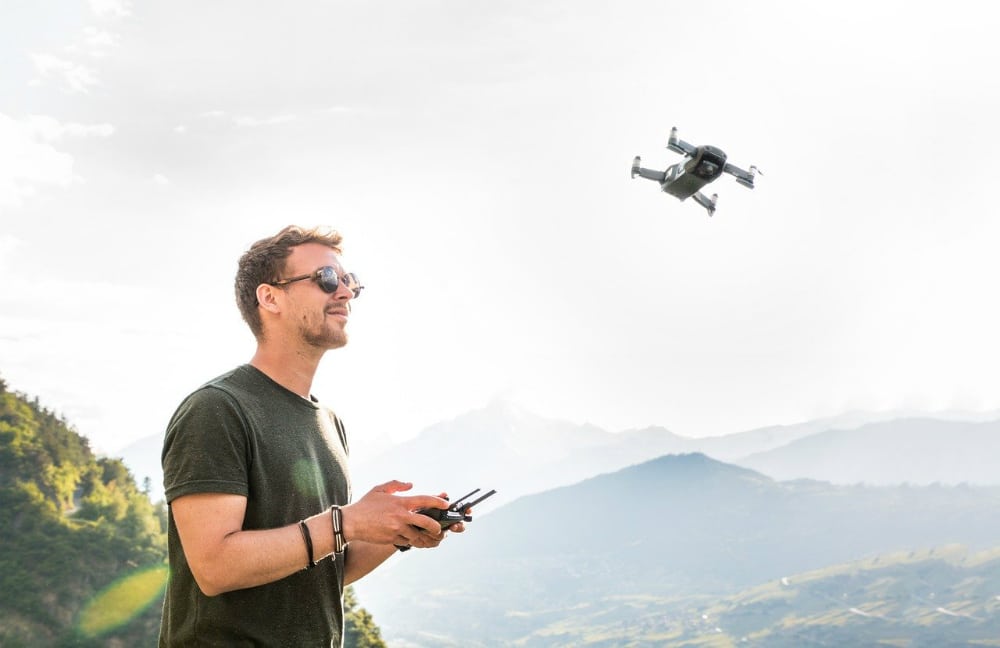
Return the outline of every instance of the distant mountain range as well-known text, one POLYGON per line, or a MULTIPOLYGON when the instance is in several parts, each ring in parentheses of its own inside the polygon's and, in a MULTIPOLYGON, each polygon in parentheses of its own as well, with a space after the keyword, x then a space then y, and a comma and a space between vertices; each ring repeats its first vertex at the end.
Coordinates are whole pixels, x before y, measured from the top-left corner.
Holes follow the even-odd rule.
POLYGON ((595 426, 542 418, 509 403, 496 402, 486 407, 429 427, 413 439, 352 468, 356 488, 396 478, 414 482, 418 490, 494 488, 501 492, 490 501, 487 510, 525 495, 568 484, 669 454, 700 452, 715 459, 749 467, 775 478, 810 478, 842 483, 869 483, 954 484, 966 482, 1000 484, 1000 472, 988 468, 1000 464, 1000 413, 988 423, 971 423, 963 419, 978 415, 943 414, 941 419, 904 418, 902 413, 856 413, 785 426, 773 426, 722 436, 698 438, 685 437, 658 426, 612 433, 595 426), (835 448, 841 470, 832 470, 823 460, 825 448, 835 448), (971 466, 975 466, 976 479, 969 479, 971 466), (808 457, 802 447, 814 450, 808 457))
POLYGON ((738 463, 778 479, 810 478, 838 483, 898 484, 903 483, 925 484, 937 482, 943 483, 998 484, 1000 478, 1000 421, 976 422, 945 421, 929 419, 901 419, 867 425, 851 430, 829 430, 795 440, 778 448, 741 458, 738 463))
MULTIPOLYGON (((808 480, 779 482, 747 469, 722 463, 700 454, 665 457, 518 500, 472 522, 465 536, 450 537, 439 550, 410 552, 361 582, 357 588, 393 645, 465 645, 580 645, 553 640, 553 625, 566 629, 566 618, 579 618, 582 610, 596 626, 643 600, 674 601, 658 611, 663 620, 692 607, 698 601, 716 601, 745 589, 829 566, 895 552, 908 552, 959 544, 975 552, 1000 546, 1000 488, 839 486, 808 480)), ((989 629, 1000 637, 1000 614, 989 629)))
MULTIPOLYGON (((426 428, 416 437, 370 459, 352 464, 354 490, 360 495, 374 485, 394 478, 414 482, 417 491, 434 492, 445 490, 455 497, 477 487, 500 491, 480 509, 489 511, 518 497, 569 484, 669 454, 700 452, 716 459, 749 467, 777 479, 807 477, 839 483, 1000 484, 1000 472, 990 468, 1000 464, 1000 413, 978 414, 950 413, 921 418, 901 412, 853 413, 786 426, 772 426, 722 436, 695 438, 682 436, 656 426, 613 433, 592 425, 540 417, 510 403, 501 401, 426 428)), ((130 467, 139 484, 150 477, 153 499, 162 498, 161 434, 139 440, 116 453, 130 467)))

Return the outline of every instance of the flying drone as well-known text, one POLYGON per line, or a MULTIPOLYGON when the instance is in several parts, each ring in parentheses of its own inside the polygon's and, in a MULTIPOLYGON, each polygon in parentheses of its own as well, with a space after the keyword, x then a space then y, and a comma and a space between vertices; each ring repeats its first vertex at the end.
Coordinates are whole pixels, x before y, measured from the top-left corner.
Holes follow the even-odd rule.
POLYGON ((706 145, 696 147, 677 138, 677 127, 672 127, 666 148, 685 156, 686 160, 672 165, 663 171, 642 168, 639 155, 634 158, 631 170, 631 178, 638 176, 658 182, 664 192, 674 196, 682 201, 690 197, 707 210, 710 217, 715 213, 718 194, 713 194, 710 199, 700 192, 704 186, 714 181, 724 173, 732 174, 738 183, 753 190, 755 175, 760 172, 756 166, 752 166, 746 171, 727 162, 727 155, 717 147, 706 145))

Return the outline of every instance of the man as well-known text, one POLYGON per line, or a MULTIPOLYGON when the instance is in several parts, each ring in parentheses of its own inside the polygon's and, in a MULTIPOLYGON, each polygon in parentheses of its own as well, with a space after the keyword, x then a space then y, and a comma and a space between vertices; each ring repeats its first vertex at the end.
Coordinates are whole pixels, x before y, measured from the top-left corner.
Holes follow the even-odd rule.
POLYGON ((435 496, 396 496, 412 486, 395 480, 378 486, 352 504, 344 429, 339 419, 311 395, 312 380, 325 351, 345 346, 351 304, 363 286, 341 266, 340 234, 291 226, 254 244, 240 259, 236 280, 236 301, 258 344, 251 362, 214 379, 184 399, 168 425, 163 452, 164 482, 169 511, 168 543, 171 572, 163 611, 160 646, 341 646, 343 630, 342 588, 370 572, 395 552, 397 546, 436 547, 444 537, 439 522, 413 511, 424 507, 447 508, 447 501, 435 496))

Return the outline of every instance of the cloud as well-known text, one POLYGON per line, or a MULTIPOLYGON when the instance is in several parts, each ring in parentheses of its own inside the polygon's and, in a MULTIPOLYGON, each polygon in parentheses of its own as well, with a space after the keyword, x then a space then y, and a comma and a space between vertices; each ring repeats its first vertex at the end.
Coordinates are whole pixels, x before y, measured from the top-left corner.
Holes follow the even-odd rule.
POLYGON ((30 133, 47 142, 53 142, 65 136, 78 137, 110 137, 114 132, 114 126, 106 123, 100 124, 62 123, 52 117, 40 115, 30 115, 27 121, 30 133))
POLYGON ((158 185, 163 186, 170 184, 169 179, 165 176, 158 173, 153 176, 153 182, 158 185))
MULTIPOLYGON (((294 121, 298 119, 298 115, 294 114, 281 114, 268 117, 240 116, 231 115, 223 110, 216 109, 202 112, 197 116, 202 119, 219 120, 224 124, 230 124, 240 127, 250 128, 277 125, 294 121)), ((174 128, 174 131, 181 134, 187 131, 187 127, 182 124, 174 128)))
MULTIPOLYGON (((292 113, 279 114, 266 117, 260 117, 245 115, 231 115, 225 111, 216 109, 202 112, 197 116, 203 119, 224 120, 223 123, 231 123, 237 127, 250 128, 271 126, 283 124, 299 120, 299 115, 292 113)), ((315 112, 317 113, 334 112, 348 112, 347 108, 336 107, 315 112)), ((186 126, 181 125, 174 128, 176 133, 182 133, 188 130, 186 126)))
POLYGON ((0 269, 5 269, 12 266, 8 261, 18 249, 25 246, 25 242, 14 236, 7 234, 0 234, 0 269))
POLYGON ((19 206, 23 201, 36 193, 39 187, 46 186, 66 187, 81 180, 74 172, 74 159, 70 154, 57 150, 52 144, 66 137, 107 137, 114 133, 114 127, 109 124, 62 123, 52 117, 32 115, 20 122, 0 112, 0 206, 19 206))
POLYGON ((274 125, 291 122, 296 120, 297 116, 293 114, 284 114, 263 118, 259 118, 244 116, 234 118, 234 122, 237 126, 244 127, 253 127, 274 125))
POLYGON ((124 17, 131 14, 131 3, 127 0, 89 0, 89 4, 92 12, 97 16, 102 17, 108 16, 117 17, 124 17))
POLYGON ((91 56, 99 58, 105 56, 106 50, 114 48, 118 46, 120 41, 120 36, 91 26, 88 26, 83 29, 83 37, 82 41, 86 50, 91 56))
POLYGON ((346 106, 338 105, 333 106, 317 110, 316 112, 319 114, 341 114, 355 112, 352 108, 346 106))
POLYGON ((98 86, 99 82, 93 70, 81 64, 56 57, 50 54, 32 54, 31 57, 36 69, 43 78, 55 77, 63 82, 71 92, 87 93, 90 86, 98 86))
POLYGON ((53 185, 63 187, 70 185, 74 180, 72 155, 59 151, 33 134, 30 124, 16 121, 0 112, 0 206, 19 206, 25 198, 34 194, 38 185, 53 185))

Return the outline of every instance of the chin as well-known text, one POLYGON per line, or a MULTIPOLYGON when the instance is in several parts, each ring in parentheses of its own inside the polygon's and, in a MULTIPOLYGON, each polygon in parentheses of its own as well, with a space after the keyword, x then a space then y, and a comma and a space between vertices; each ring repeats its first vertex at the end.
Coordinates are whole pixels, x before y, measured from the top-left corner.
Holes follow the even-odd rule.
POLYGON ((340 348, 344 346, 348 343, 348 336, 346 332, 340 331, 331 334, 330 332, 319 335, 306 335, 303 340, 314 347, 320 348, 324 350, 332 350, 340 348))

